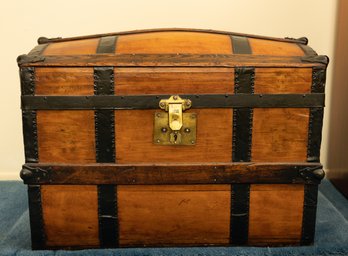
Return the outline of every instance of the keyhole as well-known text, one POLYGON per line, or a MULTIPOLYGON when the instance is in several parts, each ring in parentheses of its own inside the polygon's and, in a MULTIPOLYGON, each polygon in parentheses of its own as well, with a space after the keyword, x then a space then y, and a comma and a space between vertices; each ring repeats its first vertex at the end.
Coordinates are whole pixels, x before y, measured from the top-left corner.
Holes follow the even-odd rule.
POLYGON ((177 138, 178 137, 177 134, 174 134, 174 141, 176 144, 177 138))

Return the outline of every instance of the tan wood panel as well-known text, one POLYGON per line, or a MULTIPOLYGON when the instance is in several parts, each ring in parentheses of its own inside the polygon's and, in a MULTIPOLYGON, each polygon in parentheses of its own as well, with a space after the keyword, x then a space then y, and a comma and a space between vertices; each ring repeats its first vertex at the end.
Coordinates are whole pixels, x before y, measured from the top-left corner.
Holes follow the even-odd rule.
POLYGON ((39 110, 37 114, 38 146, 39 162, 72 163, 95 163, 96 159, 95 154, 95 139, 94 116, 94 111, 90 110, 85 110, 81 111, 77 110, 39 110))
POLYGON ((191 162, 230 162, 232 158, 232 109, 195 109, 184 112, 192 112, 197 113, 197 136, 196 145, 190 146, 173 146, 155 145, 153 142, 153 133, 154 113, 159 110, 125 110, 115 111, 116 150, 117 163, 138 163, 191 162))
POLYGON ((212 34, 195 32, 152 32, 154 33, 149 33, 126 35, 119 36, 117 43, 116 53, 146 53, 150 54, 161 53, 188 53, 211 54, 232 54, 232 46, 230 37, 227 35, 212 34))
POLYGON ((60 42, 54 43, 49 44, 45 50, 44 49, 43 55, 47 56, 48 55, 80 55, 91 54, 95 54, 99 42, 99 38, 94 38, 96 39, 75 40, 77 41, 60 42))
POLYGON ((99 245, 98 209, 97 192, 96 186, 86 185, 41 185, 42 204, 44 227, 46 234, 46 246, 82 246, 90 247, 99 245))
POLYGON ((148 186, 118 186, 118 205, 119 209, 118 214, 119 220, 120 242, 120 246, 135 245, 169 245, 180 244, 184 245, 197 244, 229 244, 230 204, 230 185, 169 185, 153 186, 148 186))
POLYGON ((274 94, 279 93, 279 94, 294 93, 311 93, 312 75, 312 68, 256 68, 255 70, 254 93, 270 93, 274 94))
POLYGON ((62 95, 66 96, 73 95, 94 95, 94 86, 93 88, 94 81, 93 72, 93 68, 35 68, 35 95, 62 95))
POLYGON ((252 161, 259 162, 265 161, 268 162, 305 162, 307 158, 308 130, 309 120, 309 109, 301 108, 255 108, 253 114, 252 143, 252 161))
POLYGON ((115 68, 115 93, 124 95, 135 94, 193 94, 198 93, 202 94, 207 93, 211 94, 218 93, 233 93, 234 87, 234 68, 228 68, 164 68, 158 67, 160 68, 115 68))
POLYGON ((249 42, 252 50, 252 54, 255 55, 266 55, 287 56, 303 56, 304 54, 303 50, 296 44, 294 43, 281 42, 268 40, 249 38, 249 42))
POLYGON ((301 238, 302 222, 304 195, 304 188, 303 184, 252 184, 250 190, 249 227, 249 244, 256 245, 263 245, 289 243, 298 244, 301 238))

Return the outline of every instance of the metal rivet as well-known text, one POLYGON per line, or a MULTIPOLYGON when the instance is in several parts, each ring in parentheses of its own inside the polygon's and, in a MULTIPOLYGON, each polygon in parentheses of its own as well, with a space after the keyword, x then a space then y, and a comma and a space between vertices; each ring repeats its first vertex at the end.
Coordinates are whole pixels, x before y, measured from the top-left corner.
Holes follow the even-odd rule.
POLYGON ((306 97, 305 93, 304 95, 303 93, 303 97, 306 97))
POLYGON ((159 118, 161 117, 161 113, 156 113, 156 117, 159 118))
POLYGON ((165 107, 165 103, 164 102, 160 102, 160 106, 161 108, 165 107))
POLYGON ((191 144, 195 144, 195 141, 193 140, 192 139, 191 144))
POLYGON ((260 93, 259 97, 263 97, 262 93, 261 95, 260 93))
POLYGON ((188 132, 189 134, 190 130, 189 128, 185 128, 184 130, 187 134, 188 132))
POLYGON ((163 127, 162 129, 161 127, 161 131, 164 133, 168 132, 167 131, 167 128, 163 127))
POLYGON ((195 113, 194 115, 193 113, 191 116, 191 119, 195 119, 196 117, 195 113))
POLYGON ((173 96, 173 99, 176 100, 178 99, 178 96, 174 95, 176 96, 173 96))
POLYGON ((155 141, 158 143, 160 143, 160 140, 158 139, 155 141))

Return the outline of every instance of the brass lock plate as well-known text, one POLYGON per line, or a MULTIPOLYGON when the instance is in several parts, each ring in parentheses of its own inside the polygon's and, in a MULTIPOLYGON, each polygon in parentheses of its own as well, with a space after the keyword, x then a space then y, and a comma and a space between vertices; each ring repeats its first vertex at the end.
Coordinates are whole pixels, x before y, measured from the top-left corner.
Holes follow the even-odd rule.
POLYGON ((153 140, 154 144, 161 145, 196 145, 196 131, 197 113, 182 113, 182 126, 180 130, 176 131, 171 130, 169 126, 169 116, 167 112, 156 112, 154 118, 154 133, 153 140))

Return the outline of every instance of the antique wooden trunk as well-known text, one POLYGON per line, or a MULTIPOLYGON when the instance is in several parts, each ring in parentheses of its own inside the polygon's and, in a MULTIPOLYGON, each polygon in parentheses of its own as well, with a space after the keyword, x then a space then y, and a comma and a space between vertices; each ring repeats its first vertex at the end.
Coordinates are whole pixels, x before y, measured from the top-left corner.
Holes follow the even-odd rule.
POLYGON ((20 175, 28 186, 31 232, 33 249, 56 248, 93 248, 153 246, 310 245, 314 240, 318 185, 324 174, 319 159, 324 101, 324 88, 328 57, 318 55, 307 44, 307 38, 283 39, 208 30, 180 29, 163 29, 115 33, 71 38, 39 38, 39 44, 29 54, 19 56, 18 63, 20 68, 25 155, 26 161, 20 175))

